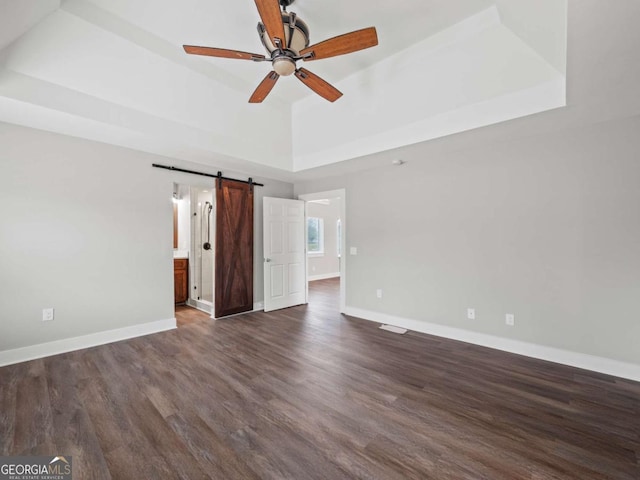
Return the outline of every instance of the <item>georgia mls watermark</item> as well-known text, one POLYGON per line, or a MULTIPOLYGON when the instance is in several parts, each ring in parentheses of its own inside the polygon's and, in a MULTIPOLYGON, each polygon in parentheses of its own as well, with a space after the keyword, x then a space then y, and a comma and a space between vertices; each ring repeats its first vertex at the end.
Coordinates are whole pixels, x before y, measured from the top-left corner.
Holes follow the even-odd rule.
POLYGON ((0 480, 72 480, 72 458, 68 456, 15 456, 13 457, 0 457, 0 480))

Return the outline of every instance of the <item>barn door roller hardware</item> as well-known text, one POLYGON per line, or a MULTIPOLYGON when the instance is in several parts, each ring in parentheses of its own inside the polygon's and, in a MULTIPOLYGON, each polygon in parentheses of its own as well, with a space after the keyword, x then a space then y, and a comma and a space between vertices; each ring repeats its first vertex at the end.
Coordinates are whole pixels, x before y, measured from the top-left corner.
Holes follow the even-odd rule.
POLYGON ((168 166, 159 164, 152 164, 153 167, 163 169, 185 173, 209 177, 218 179, 219 181, 224 180, 228 180, 240 182, 249 184, 252 189, 254 186, 258 186, 263 187, 265 184, 254 182, 251 177, 247 180, 241 180, 225 177, 223 176, 221 171, 218 171, 216 175, 212 174, 190 170, 180 168, 172 166, 168 166))

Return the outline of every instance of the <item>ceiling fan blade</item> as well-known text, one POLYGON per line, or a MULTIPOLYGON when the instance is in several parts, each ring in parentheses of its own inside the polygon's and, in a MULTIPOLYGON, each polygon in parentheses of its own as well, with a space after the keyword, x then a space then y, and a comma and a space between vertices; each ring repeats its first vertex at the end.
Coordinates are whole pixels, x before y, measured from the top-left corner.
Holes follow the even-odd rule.
POLYGON ((312 55, 303 59, 306 60, 317 60, 350 53, 378 45, 377 31, 374 26, 342 35, 324 41, 306 48, 300 51, 300 55, 304 57, 307 53, 312 55))
POLYGON ((330 84, 318 76, 303 68, 299 68, 295 73, 296 77, 300 80, 313 91, 327 100, 333 102, 340 98, 343 94, 330 84))
POLYGON ((194 55, 199 55, 235 59, 242 59, 246 60, 263 61, 267 58, 263 55, 233 50, 219 48, 207 47, 184 45, 183 47, 186 53, 194 55))
POLYGON ((269 37, 275 45, 277 45, 276 38, 278 39, 282 48, 286 48, 285 41, 285 33, 281 10, 280 9, 279 0, 255 0, 258 11, 269 37))
POLYGON ((262 103, 269 93, 270 93, 280 76, 274 71, 271 71, 263 80, 258 86, 250 98, 249 103, 262 103))

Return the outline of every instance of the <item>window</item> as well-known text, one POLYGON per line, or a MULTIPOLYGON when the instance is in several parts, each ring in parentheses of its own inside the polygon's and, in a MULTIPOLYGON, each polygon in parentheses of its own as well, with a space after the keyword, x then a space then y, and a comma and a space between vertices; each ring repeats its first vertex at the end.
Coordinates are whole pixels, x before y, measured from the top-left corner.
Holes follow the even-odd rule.
POLYGON ((311 255, 320 255, 324 254, 324 226, 322 218, 310 217, 307 220, 307 252, 311 255))

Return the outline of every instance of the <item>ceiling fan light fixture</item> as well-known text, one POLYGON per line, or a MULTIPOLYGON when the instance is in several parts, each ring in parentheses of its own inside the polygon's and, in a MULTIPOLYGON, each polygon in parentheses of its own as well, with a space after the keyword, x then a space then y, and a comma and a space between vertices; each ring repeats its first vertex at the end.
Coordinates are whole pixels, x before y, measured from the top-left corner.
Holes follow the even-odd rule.
POLYGON ((273 62, 273 68, 276 73, 281 76, 290 76, 295 72, 296 68, 296 64, 294 60, 286 56, 282 56, 274 59, 273 62))

